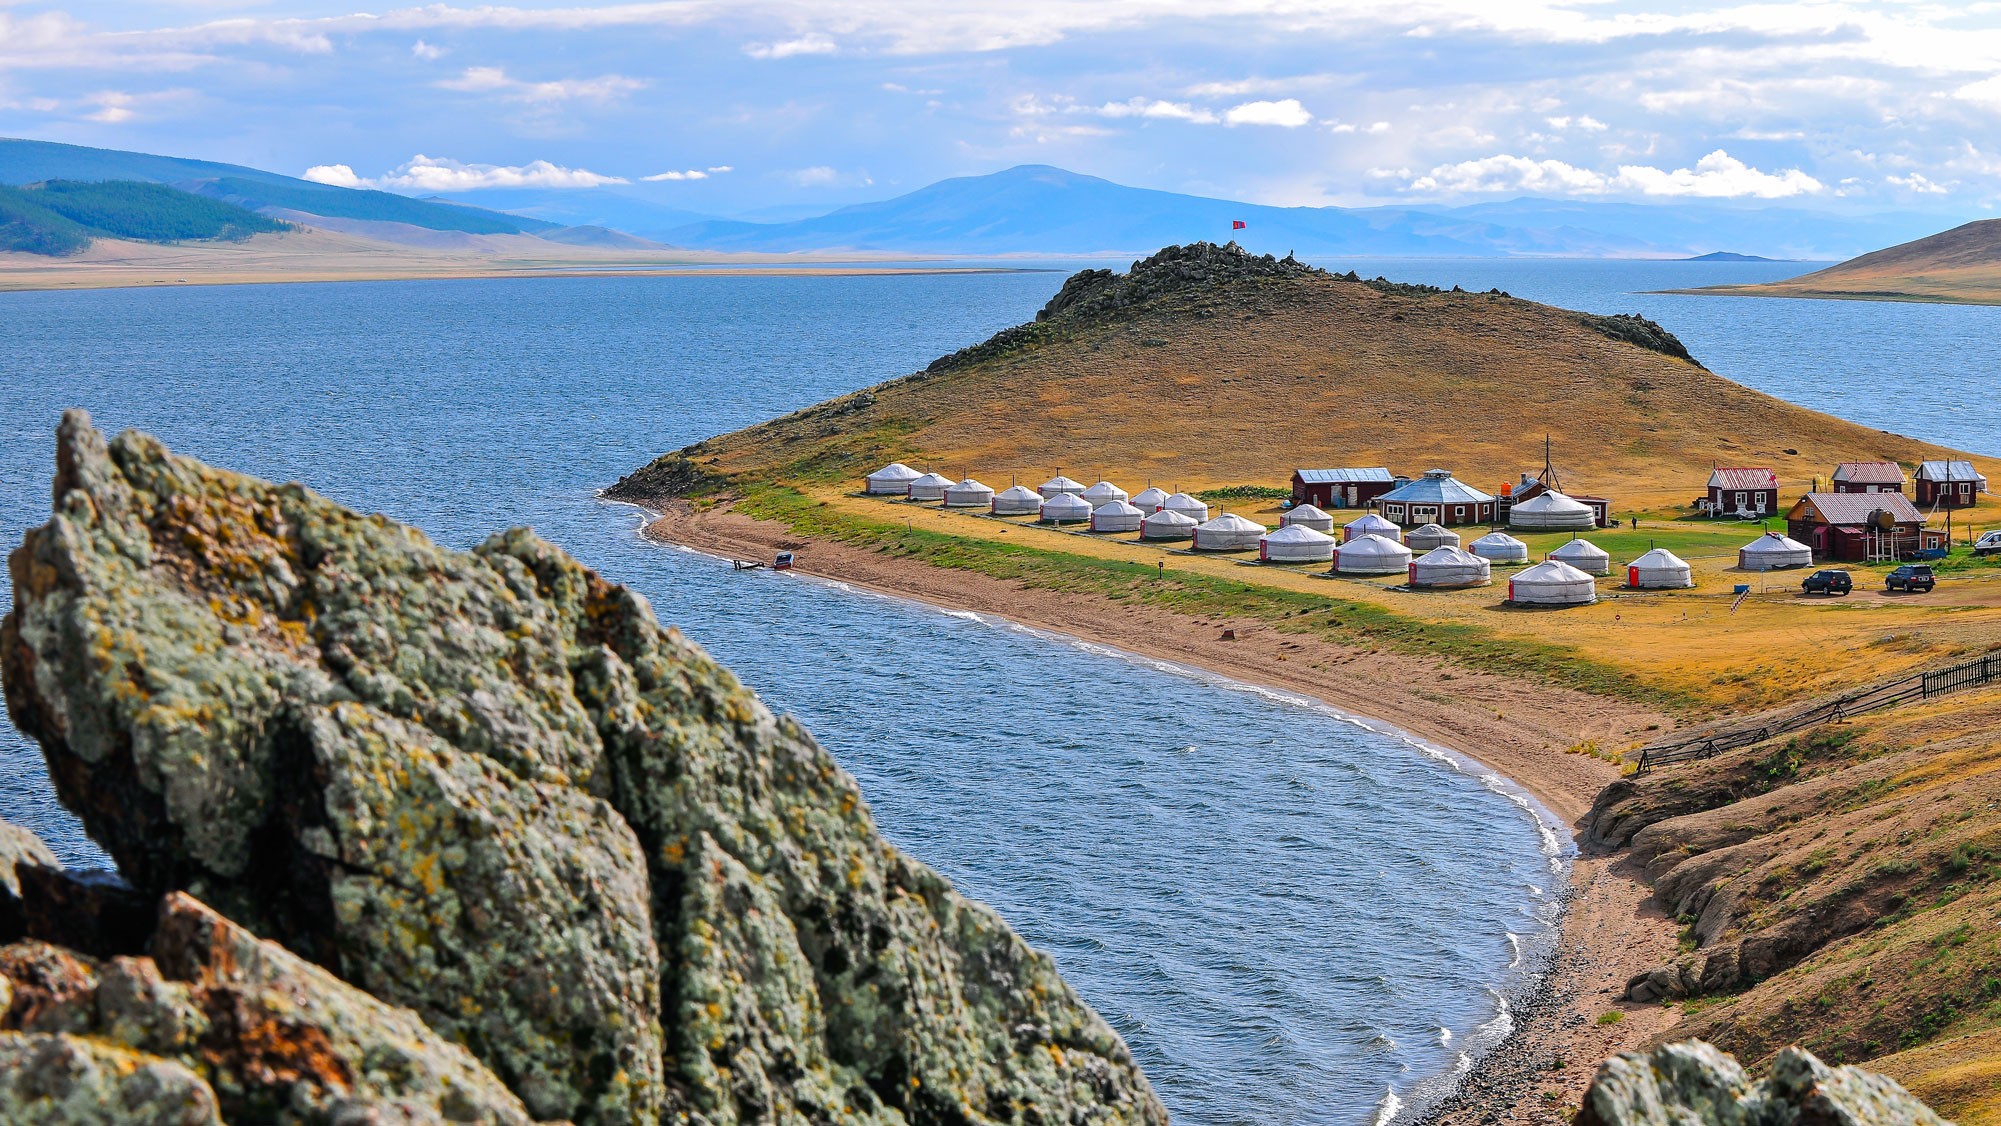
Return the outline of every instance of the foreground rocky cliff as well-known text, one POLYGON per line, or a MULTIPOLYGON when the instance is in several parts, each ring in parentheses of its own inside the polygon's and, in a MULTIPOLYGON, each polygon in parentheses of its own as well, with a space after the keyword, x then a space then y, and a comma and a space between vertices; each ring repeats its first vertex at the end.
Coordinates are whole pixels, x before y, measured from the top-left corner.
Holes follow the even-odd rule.
MULTIPOLYGON (((5 951, 65 1002, 24 1001, 19 984, 0 1039, 0 1091, 48 1073, 73 1077, 69 1089, 185 1108, 184 1121, 334 1121, 1140 1123, 1167 1117, 1118 1036, 1005 923, 878 838, 855 784, 794 721, 777 716, 679 633, 657 627, 646 604, 522 529, 455 553, 388 519, 357 515, 309 492, 211 469, 130 432, 107 444, 79 411, 61 422, 52 519, 10 557, 16 607, 0 628, 0 670, 14 722, 43 745, 55 786, 134 888, 95 951, 60 947, 66 935, 20 925, 5 951), (399 1098, 399 1118, 366 1108, 399 1098)), ((46 915, 24 885, 15 916, 46 915)))

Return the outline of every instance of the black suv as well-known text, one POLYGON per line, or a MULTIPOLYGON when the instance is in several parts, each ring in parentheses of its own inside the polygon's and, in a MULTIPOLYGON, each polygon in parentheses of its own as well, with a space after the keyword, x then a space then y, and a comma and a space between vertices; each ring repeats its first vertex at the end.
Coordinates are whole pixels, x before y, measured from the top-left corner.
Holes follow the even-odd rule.
POLYGON ((1843 570, 1830 569, 1817 571, 1803 579, 1801 585, 1804 594, 1846 595, 1852 592, 1853 586, 1852 577, 1849 572, 1843 570))
POLYGON ((1907 564, 1897 568, 1886 577, 1886 590, 1891 591, 1901 590, 1909 592, 1928 592, 1934 589, 1936 581, 1932 568, 1928 565, 1916 564, 1907 564))

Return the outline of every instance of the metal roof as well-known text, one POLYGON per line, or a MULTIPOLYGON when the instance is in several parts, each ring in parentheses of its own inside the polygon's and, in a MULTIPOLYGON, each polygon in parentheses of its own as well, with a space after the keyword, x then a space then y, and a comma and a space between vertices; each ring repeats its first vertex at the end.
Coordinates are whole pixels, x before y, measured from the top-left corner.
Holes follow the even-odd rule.
POLYGON ((1495 498, 1457 480, 1447 470, 1433 469, 1426 472, 1424 476, 1392 490, 1381 497, 1381 501, 1427 504, 1472 504, 1493 502, 1495 498))
POLYGON ((1774 490, 1778 488, 1778 481, 1775 472, 1771 468, 1753 467, 1718 467, 1713 471, 1708 483, 1709 487, 1730 490, 1774 490))
POLYGON ((1857 525, 1869 523, 1873 513, 1880 510, 1890 512, 1898 523, 1922 523, 1925 519, 1912 502, 1900 493, 1850 494, 1811 492, 1802 497, 1802 504, 1811 503, 1827 523, 1835 525, 1857 525))
POLYGON ((1901 484, 1906 480, 1902 468, 1894 462, 1878 461, 1863 462, 1844 462, 1837 465, 1833 475, 1835 481, 1847 483, 1876 484, 1901 484))
POLYGON ((1295 474, 1306 484, 1391 483, 1394 479, 1388 469, 1383 467, 1361 468, 1297 469, 1295 474))
POLYGON ((1970 461, 1962 460, 1938 460, 1922 462, 1916 476, 1920 479, 1931 481, 1984 481, 1985 477, 1979 473, 1970 461))

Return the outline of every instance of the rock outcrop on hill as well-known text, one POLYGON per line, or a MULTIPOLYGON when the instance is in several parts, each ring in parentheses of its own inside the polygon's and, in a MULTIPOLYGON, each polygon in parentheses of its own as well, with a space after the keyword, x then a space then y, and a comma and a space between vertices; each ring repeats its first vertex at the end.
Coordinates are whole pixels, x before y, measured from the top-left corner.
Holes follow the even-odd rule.
POLYGON ((14 722, 42 743, 57 790, 160 918, 145 949, 114 949, 107 964, 50 946, 9 947, 31 961, 57 958, 93 1016, 29 1028, 0 1055, 0 1086, 23 1083, 20 1060, 58 1057, 71 1099, 184 1100, 190 1121, 261 1120, 269 1093, 216 1059, 202 1035, 249 1043, 242 996, 290 995, 312 1044, 285 1047, 286 1099, 320 1122, 384 1066, 401 1082, 444 1073, 384 1060, 356 1028, 298 998, 337 994, 339 1013, 378 1006, 377 1035, 468 1051, 483 1067, 451 1089, 486 1092, 457 1110, 431 1098, 444 1120, 1157 1123, 1166 1115, 1120 1038, 1000 919, 879 838, 853 780, 792 720, 776 716, 689 641, 656 625, 646 604, 522 529, 456 553, 384 518, 357 515, 309 492, 211 469, 131 432, 107 443, 78 411, 60 426, 53 517, 10 558, 16 607, 0 627, 0 670, 14 722), (137 997, 130 1019, 106 1017, 105 990, 137 997), (109 1060, 110 1042, 147 1056, 109 1060))
POLYGON ((1777 1055, 1769 1078, 1753 1083, 1734 1059, 1701 1040, 1664 1045, 1647 1054, 1623 1053, 1602 1064, 1574 1121, 1577 1126, 1950 1126, 1889 1078, 1849 1066, 1831 1068, 1805 1051, 1793 1048, 1777 1055))

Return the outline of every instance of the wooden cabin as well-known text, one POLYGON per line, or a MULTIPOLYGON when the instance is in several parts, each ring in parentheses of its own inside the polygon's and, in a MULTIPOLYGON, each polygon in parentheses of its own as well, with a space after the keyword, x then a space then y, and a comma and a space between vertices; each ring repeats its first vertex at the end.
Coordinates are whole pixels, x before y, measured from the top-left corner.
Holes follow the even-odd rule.
POLYGON ((1904 472, 1898 463, 1885 461, 1867 461, 1863 462, 1844 462, 1837 465, 1832 476, 1832 492, 1844 494, 1870 494, 1886 492, 1902 493, 1906 483, 1904 472))
POLYGON ((1944 531, 1925 528, 1925 518, 1910 500, 1897 491, 1872 494, 1809 492, 1787 512, 1788 535, 1812 548, 1816 561, 1870 562, 1909 558, 1918 551, 1941 549, 1947 545, 1944 531))
POLYGON ((1464 484, 1443 469, 1431 469, 1420 478, 1397 487, 1381 495, 1377 502, 1378 511, 1386 519, 1403 527, 1415 527, 1431 523, 1447 526, 1491 523, 1497 519, 1496 498, 1464 484))
POLYGON ((1777 512, 1779 484, 1775 471, 1766 467, 1716 467, 1708 481, 1707 492, 1701 507, 1711 516, 1761 518, 1777 512))
POLYGON ((1297 469, 1292 476, 1291 497, 1294 504, 1311 504, 1324 509, 1364 508, 1395 487, 1395 479, 1386 467, 1364 468, 1297 469))
POLYGON ((1915 488, 1918 504, 1923 507, 1937 506, 1955 508, 1972 506, 1987 489, 1987 478, 1979 473, 1970 461, 1962 460, 1923 461, 1915 475, 1915 488))

